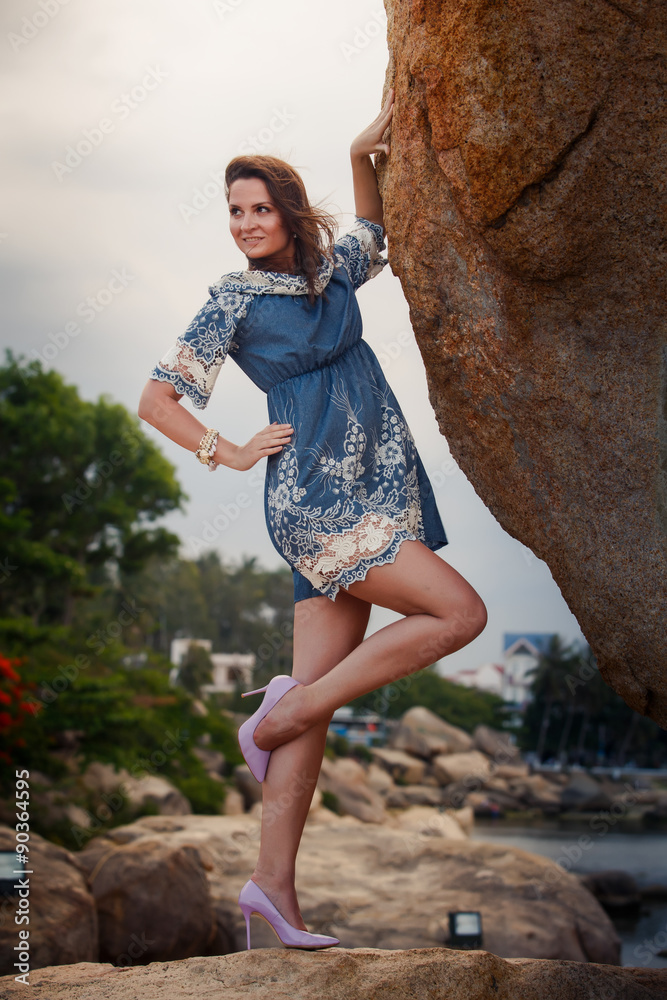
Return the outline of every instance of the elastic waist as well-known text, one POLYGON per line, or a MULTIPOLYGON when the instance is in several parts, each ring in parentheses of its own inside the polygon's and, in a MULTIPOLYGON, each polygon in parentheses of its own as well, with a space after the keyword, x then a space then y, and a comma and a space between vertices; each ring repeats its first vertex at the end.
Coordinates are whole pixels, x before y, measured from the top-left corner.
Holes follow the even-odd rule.
POLYGON ((273 383, 268 392, 289 382, 315 372, 325 370, 338 362, 352 351, 359 348, 367 347, 363 340, 360 339, 346 348, 333 358, 311 369, 299 373, 277 382, 273 383))

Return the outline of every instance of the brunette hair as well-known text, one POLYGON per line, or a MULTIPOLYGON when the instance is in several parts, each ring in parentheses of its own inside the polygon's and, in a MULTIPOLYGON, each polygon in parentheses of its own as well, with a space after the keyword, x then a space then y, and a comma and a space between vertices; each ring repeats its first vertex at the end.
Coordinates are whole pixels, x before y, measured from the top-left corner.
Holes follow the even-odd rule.
MULTIPOLYGON (((235 180, 243 178, 258 178, 264 181, 270 197, 290 231, 296 235, 295 270, 306 278, 308 289, 308 300, 312 304, 316 299, 315 284, 318 269, 321 265, 323 256, 332 260, 337 222, 331 214, 310 204, 302 178, 290 164, 276 157, 258 154, 250 156, 237 156, 229 162, 225 174, 225 195, 229 201, 229 189, 235 180)), ((259 258, 249 261, 250 269, 262 269, 263 261, 259 258)))

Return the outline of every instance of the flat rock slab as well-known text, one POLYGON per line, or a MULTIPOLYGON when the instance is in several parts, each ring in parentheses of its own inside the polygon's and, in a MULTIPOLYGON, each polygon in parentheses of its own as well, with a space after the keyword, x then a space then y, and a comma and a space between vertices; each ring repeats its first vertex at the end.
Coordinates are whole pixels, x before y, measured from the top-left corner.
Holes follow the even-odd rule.
POLYGON ((162 1000, 219 1000, 246 1000, 250 997, 284 1000, 395 1000, 396 996, 428 1000, 566 1000, 579 1000, 592 997, 616 1000, 663 1000, 667 995, 667 970, 637 969, 562 961, 522 959, 505 960, 485 951, 467 952, 439 949, 385 951, 372 949, 336 949, 315 953, 272 948, 220 956, 125 968, 89 963, 45 968, 31 973, 29 987, 15 982, 11 976, 0 979, 0 1000, 19 997, 31 1000, 129 1000, 158 997, 162 1000))

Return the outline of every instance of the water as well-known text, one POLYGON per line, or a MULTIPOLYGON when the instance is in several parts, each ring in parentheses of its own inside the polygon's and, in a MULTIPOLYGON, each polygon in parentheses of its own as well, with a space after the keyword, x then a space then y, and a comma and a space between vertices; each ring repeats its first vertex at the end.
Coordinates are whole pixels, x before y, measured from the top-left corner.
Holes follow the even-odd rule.
MULTIPOLYGON (((609 829, 597 831, 585 822, 576 829, 570 824, 558 826, 558 821, 544 821, 533 827, 512 826, 503 822, 477 820, 472 838, 515 847, 550 858, 575 874, 587 874, 608 869, 622 870, 632 874, 641 888, 656 883, 667 887, 667 834, 650 832, 622 832, 609 829)), ((621 961, 624 966, 667 968, 667 899, 643 901, 639 914, 626 915, 612 918, 622 943, 621 961)))

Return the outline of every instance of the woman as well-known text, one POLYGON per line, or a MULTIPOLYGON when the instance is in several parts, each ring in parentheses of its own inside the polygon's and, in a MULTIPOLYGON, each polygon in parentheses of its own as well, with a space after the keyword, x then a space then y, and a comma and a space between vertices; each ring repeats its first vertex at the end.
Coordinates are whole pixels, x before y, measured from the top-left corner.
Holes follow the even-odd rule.
POLYGON ((321 765, 327 729, 335 708, 419 669, 473 641, 487 623, 485 605, 471 586, 433 551, 447 543, 432 492, 403 416, 370 348, 363 342, 355 289, 383 268, 383 210, 370 153, 390 150, 381 140, 394 112, 391 90, 381 113, 351 145, 356 221, 352 230, 332 246, 332 220, 310 207, 300 176, 288 165, 271 157, 238 157, 228 165, 226 176, 231 235, 248 260, 248 270, 227 275, 210 288, 210 298, 186 332, 153 371, 141 399, 139 415, 213 469, 219 464, 245 471, 267 456, 266 517, 273 542, 294 570, 295 599, 293 675, 273 678, 260 708, 240 729, 239 742, 250 768, 263 785, 264 816, 272 818, 262 837, 257 865, 239 897, 250 941, 250 914, 261 913, 287 946, 317 948, 338 944, 337 938, 308 933, 300 913, 294 881, 296 854, 321 765), (222 362, 228 352, 267 395, 271 423, 242 446, 230 443, 178 404, 185 394, 201 409, 206 405, 222 362), (373 603, 405 616, 363 640, 373 603), (296 774, 305 794, 294 794, 296 774))

